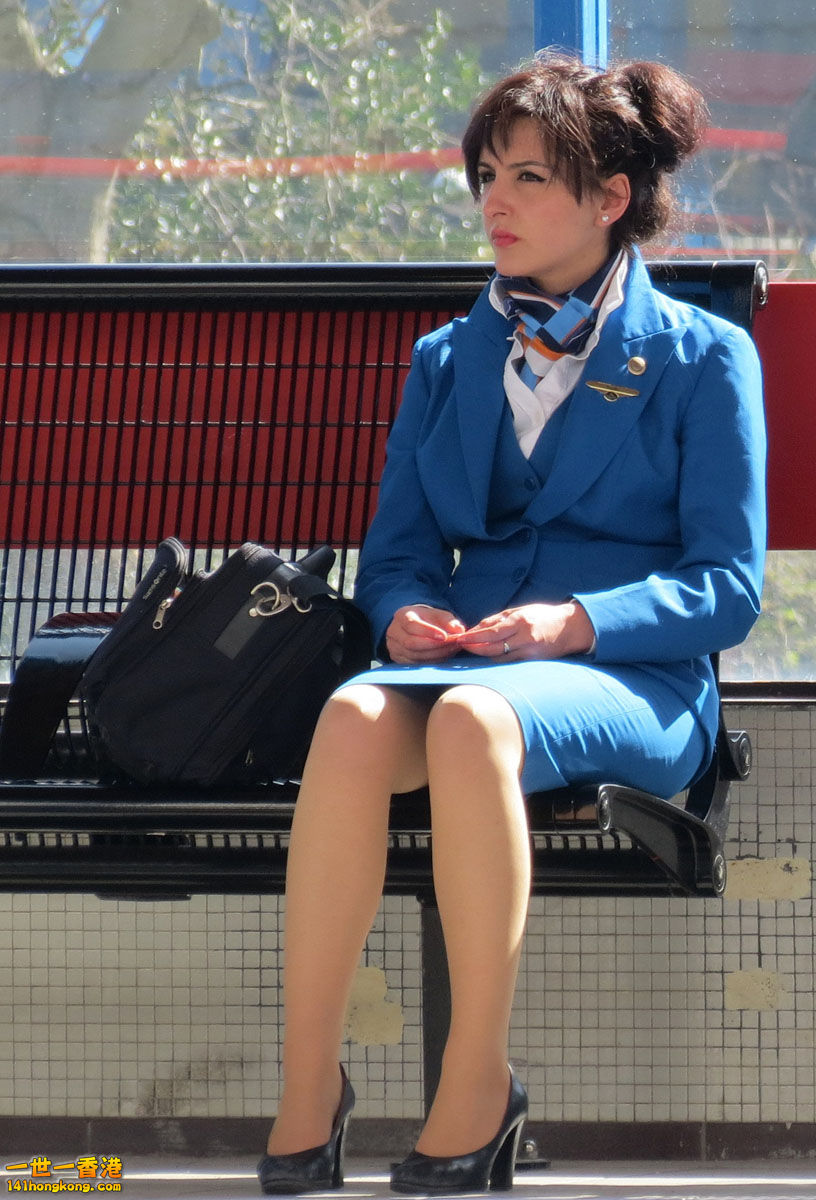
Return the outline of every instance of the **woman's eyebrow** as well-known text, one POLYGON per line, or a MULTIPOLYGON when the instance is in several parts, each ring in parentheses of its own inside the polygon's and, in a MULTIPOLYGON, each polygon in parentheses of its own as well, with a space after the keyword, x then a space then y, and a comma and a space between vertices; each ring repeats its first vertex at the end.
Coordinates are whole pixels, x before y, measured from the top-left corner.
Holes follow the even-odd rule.
MULTIPOLYGON (((500 159, 492 160, 509 168, 518 169, 518 168, 534 166, 549 170, 551 169, 551 165, 543 160, 538 160, 532 159, 506 163, 502 163, 500 159)), ((490 166, 491 162, 484 159, 480 159, 477 166, 490 166)))

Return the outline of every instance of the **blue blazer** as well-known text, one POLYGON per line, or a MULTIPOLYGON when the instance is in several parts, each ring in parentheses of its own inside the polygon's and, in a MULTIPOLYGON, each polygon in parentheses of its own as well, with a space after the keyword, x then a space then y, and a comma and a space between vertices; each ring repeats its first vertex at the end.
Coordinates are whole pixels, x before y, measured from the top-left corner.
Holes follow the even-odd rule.
POLYGON ((655 291, 639 255, 631 260, 624 303, 609 315, 559 423, 552 466, 543 480, 528 463, 529 506, 512 517, 496 518, 488 499, 506 402, 502 378, 512 324, 492 307, 485 288, 470 314, 421 339, 416 346, 401 406, 389 440, 377 511, 361 554, 355 598, 371 619, 378 646, 397 608, 422 602, 453 611, 467 625, 507 607, 575 597, 586 609, 597 635, 591 662, 638 664, 670 682, 698 715, 712 742, 717 726, 717 700, 708 654, 742 642, 759 613, 765 541, 764 470, 765 440, 760 368, 753 342, 741 328, 655 291), (637 392, 612 400, 588 384, 595 381, 637 392))

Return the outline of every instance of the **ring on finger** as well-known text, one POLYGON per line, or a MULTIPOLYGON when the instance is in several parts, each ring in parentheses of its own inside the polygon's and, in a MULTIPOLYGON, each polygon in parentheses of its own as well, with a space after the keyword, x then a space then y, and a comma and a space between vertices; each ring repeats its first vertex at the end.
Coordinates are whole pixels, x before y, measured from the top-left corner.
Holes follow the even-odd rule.
POLYGON ((503 654, 507 656, 510 652, 510 647, 507 641, 503 641, 503 654))

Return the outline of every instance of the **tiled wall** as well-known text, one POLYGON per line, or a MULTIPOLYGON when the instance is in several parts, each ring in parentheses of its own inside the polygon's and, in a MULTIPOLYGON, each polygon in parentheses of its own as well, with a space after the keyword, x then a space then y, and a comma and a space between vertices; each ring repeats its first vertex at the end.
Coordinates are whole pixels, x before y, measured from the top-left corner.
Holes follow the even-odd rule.
MULTIPOLYGON (((748 728, 756 751, 752 780, 734 789, 729 891, 725 900, 536 899, 533 904, 514 1020, 513 1057, 531 1092, 532 1117, 549 1121, 673 1121, 816 1122, 814 979, 816 963, 811 893, 816 711, 807 706, 758 705, 729 711, 729 725, 748 728)), ((280 901, 273 897, 198 897, 189 902, 110 902, 82 896, 0 895, 0 1115, 114 1117, 268 1116, 275 1111, 277 1091, 280 901)), ((414 901, 388 898, 371 937, 349 1018, 348 1058, 362 1116, 418 1118, 421 1114, 419 914, 414 901)))

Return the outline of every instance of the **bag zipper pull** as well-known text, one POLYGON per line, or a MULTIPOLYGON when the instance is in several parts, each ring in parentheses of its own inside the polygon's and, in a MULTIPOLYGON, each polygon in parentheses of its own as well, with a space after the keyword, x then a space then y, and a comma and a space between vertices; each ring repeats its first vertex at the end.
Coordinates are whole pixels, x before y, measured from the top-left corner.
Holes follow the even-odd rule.
POLYGON ((161 630, 163 626, 167 610, 173 604, 173 597, 171 596, 162 600, 157 609, 152 624, 154 630, 161 630))

